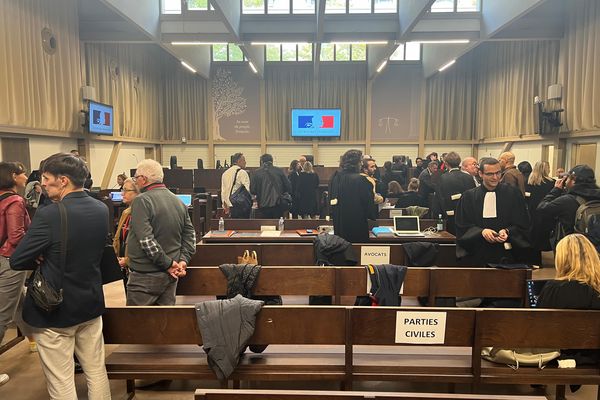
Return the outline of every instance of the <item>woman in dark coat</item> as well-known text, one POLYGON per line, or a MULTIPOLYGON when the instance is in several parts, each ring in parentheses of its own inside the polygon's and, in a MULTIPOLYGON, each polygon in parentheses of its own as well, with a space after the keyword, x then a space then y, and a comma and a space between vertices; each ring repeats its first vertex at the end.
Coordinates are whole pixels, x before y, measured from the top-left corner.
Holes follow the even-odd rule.
POLYGON ((298 215, 297 208, 297 200, 295 197, 296 190, 298 178, 302 167, 298 160, 293 160, 290 165, 288 172, 288 180, 290 181, 292 189, 291 195, 292 197, 292 205, 289 211, 293 219, 298 215))
POLYGON ((318 214, 318 204, 317 197, 319 182, 319 177, 314 171, 311 163, 307 161, 303 164, 302 171, 297 178, 295 196, 297 203, 296 211, 302 218, 311 217, 318 214))
POLYGON ((551 231, 554 227, 554 221, 544 220, 536 211, 537 207, 546 195, 551 191, 555 184, 555 180, 548 175, 550 170, 548 162, 544 161, 538 161, 535 165, 531 173, 525 186, 525 192, 531 224, 530 236, 531 246, 533 250, 531 263, 541 266, 541 251, 548 251, 552 249, 549 240, 551 231))
POLYGON ((419 195, 418 191, 419 187, 419 180, 416 178, 411 178, 411 179, 408 185, 408 191, 398 194, 398 199, 395 205, 395 208, 406 208, 412 206, 417 206, 426 207, 426 203, 423 198, 419 195))

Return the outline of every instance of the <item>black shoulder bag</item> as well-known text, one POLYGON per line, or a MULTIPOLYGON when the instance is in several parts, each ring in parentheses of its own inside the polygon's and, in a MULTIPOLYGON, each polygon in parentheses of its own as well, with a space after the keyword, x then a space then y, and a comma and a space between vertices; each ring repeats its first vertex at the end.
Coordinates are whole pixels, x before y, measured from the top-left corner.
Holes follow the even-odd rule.
POLYGON ((230 193, 229 199, 231 203, 233 208, 240 211, 240 213, 249 214, 252 207, 252 198, 250 194, 246 188, 243 184, 234 192, 233 191, 236 182, 237 176, 241 168, 236 170, 236 171, 230 193))
POLYGON ((67 220, 66 209, 63 203, 58 202, 61 222, 60 260, 60 265, 61 279, 60 277, 61 286, 58 290, 52 287, 41 272, 41 264, 33 273, 28 283, 27 295, 31 297, 36 305, 47 312, 52 312, 63 302, 63 295, 62 282, 64 275, 66 260, 67 234, 67 220))

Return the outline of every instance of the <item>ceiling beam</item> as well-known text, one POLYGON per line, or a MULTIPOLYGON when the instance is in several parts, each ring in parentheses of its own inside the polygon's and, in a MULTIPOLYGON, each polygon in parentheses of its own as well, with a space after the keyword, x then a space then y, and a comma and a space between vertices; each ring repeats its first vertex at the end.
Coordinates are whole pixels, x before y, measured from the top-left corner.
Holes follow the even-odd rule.
POLYGON ((313 42, 313 64, 314 68, 313 75, 313 79, 318 79, 319 73, 320 61, 321 45, 324 35, 325 27, 325 14, 326 0, 316 0, 316 25, 315 34, 313 42))
POLYGON ((503 0, 501 1, 487 1, 482 9, 481 15, 482 23, 481 36, 483 40, 490 38, 515 20, 523 16, 542 4, 547 0, 503 0))
POLYGON ((155 0, 138 0, 134 2, 127 0, 99 0, 105 5, 126 19, 130 21, 152 39, 156 41, 160 36, 160 10, 155 0))
POLYGON ((162 47, 180 61, 184 61, 196 69, 197 73, 206 79, 210 78, 211 57, 210 50, 211 49, 210 45, 190 46, 174 46, 168 43, 164 43, 162 47))
POLYGON ((422 57, 423 75, 426 78, 437 73, 439 68, 451 61, 457 59, 464 54, 476 46, 477 42, 472 43, 460 44, 423 44, 422 57))
POLYGON ((377 70, 383 62, 388 60, 389 58, 394 52, 398 46, 398 45, 393 42, 387 45, 367 45, 367 76, 369 80, 374 79, 377 74, 377 70))
MULTIPOLYGON (((241 19, 241 9, 239 0, 210 0, 210 3, 213 7, 216 13, 220 18, 237 43, 241 44, 242 40, 240 33, 241 19)), ((264 73, 264 53, 265 51, 263 46, 239 45, 244 55, 255 67, 259 76, 263 79, 264 73)))
POLYGON ((436 0, 404 0, 399 2, 399 10, 398 14, 399 18, 399 30, 398 39, 401 40, 406 34, 410 33, 419 20, 427 11, 436 0))

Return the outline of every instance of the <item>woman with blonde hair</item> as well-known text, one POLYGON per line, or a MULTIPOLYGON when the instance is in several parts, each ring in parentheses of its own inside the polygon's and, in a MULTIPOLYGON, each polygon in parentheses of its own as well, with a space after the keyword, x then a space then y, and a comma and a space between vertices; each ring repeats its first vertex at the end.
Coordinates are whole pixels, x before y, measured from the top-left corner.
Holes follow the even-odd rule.
MULTIPOLYGON (((555 280, 547 282, 544 286, 537 302, 538 308, 577 309, 587 310, 591 309, 600 310, 600 259, 595 248, 589 240, 582 234, 571 234, 564 237, 557 245, 555 259, 556 275, 555 280)), ((600 359, 600 353, 596 350, 561 350, 561 359, 575 359, 577 364, 596 364, 600 359)))
POLYGON ((128 269, 129 261, 126 245, 131 217, 131 204, 140 191, 132 178, 126 178, 123 183, 121 191, 123 195, 123 203, 128 206, 122 213, 117 226, 113 241, 113 247, 117 256, 122 271, 125 290, 127 292, 128 269))
POLYGON ((411 178, 408 184, 408 190, 398 195, 398 199, 395 205, 395 208, 406 208, 412 206, 418 206, 425 207, 426 203, 422 197, 418 193, 420 183, 418 178, 411 178))
POLYGON ((388 192, 386 196, 388 198, 398 198, 400 194, 404 192, 404 191, 401 186, 397 181, 393 180, 388 183, 387 188, 388 188, 388 192))
POLYGON ((541 252, 551 250, 550 239, 551 232, 555 227, 554 221, 540 216, 536 211, 537 207, 547 194, 551 191, 556 181, 549 176, 550 167, 548 162, 544 161, 537 161, 525 185, 525 193, 531 224, 529 234, 530 235, 531 249, 524 260, 531 264, 537 265, 541 265, 541 252))

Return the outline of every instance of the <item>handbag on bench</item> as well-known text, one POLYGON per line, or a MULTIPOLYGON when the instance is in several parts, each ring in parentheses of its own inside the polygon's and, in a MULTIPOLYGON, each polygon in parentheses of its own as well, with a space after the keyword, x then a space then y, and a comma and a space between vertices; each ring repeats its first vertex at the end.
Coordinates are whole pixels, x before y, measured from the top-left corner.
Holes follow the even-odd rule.
POLYGON ((526 366, 537 367, 541 370, 551 361, 560 357, 560 350, 544 349, 533 349, 529 348, 513 349, 505 349, 490 347, 483 347, 481 353, 482 358, 495 363, 505 364, 516 371, 521 366, 526 366))
POLYGON ((238 256, 238 264, 243 264, 258 265, 258 260, 256 251, 254 251, 250 252, 249 250, 245 250, 242 256, 238 256))

